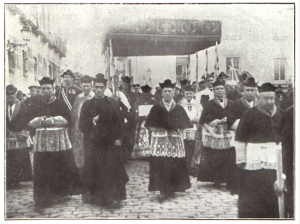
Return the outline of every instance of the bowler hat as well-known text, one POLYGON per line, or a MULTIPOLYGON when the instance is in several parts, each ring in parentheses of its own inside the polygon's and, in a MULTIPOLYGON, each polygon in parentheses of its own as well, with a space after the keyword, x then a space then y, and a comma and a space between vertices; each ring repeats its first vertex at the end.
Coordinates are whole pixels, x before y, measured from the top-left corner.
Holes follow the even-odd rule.
POLYGON ((13 85, 12 84, 7 86, 6 87, 6 95, 15 95, 17 91, 17 88, 13 85))

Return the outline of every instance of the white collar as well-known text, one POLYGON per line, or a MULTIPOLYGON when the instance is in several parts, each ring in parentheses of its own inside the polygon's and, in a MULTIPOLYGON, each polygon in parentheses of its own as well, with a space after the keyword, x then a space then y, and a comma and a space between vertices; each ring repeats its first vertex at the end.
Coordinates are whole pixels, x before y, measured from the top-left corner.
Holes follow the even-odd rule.
POLYGON ((170 109, 174 101, 173 99, 167 104, 164 100, 163 98, 162 100, 163 102, 168 111, 170 111, 170 109))
POLYGON ((218 98, 217 101, 219 102, 224 109, 225 105, 225 98, 223 98, 223 102, 221 102, 218 98))
POLYGON ((251 108, 252 108, 254 104, 254 100, 250 102, 249 103, 246 99, 246 101, 251 108))
POLYGON ((8 105, 10 109, 11 107, 13 113, 13 111, 14 111, 16 103, 15 102, 12 106, 8 105))

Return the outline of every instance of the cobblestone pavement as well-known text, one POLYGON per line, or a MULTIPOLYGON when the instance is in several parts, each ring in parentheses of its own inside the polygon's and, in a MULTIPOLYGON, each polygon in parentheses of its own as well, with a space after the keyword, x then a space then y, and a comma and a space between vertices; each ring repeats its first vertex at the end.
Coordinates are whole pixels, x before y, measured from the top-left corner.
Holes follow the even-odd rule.
POLYGON ((191 177, 192 187, 184 193, 175 193, 176 197, 165 201, 159 204, 158 198, 159 192, 148 192, 149 163, 145 161, 137 160, 127 162, 126 167, 130 180, 127 184, 127 200, 122 201, 119 208, 103 208, 99 206, 84 204, 81 199, 81 195, 77 195, 63 198, 50 208, 39 208, 34 205, 33 196, 33 182, 27 182, 20 183, 20 188, 7 191, 6 196, 6 219, 26 219, 30 218, 43 219, 53 218, 64 219, 140 219, 178 219, 191 219, 195 218, 202 219, 233 219, 237 218, 237 196, 231 196, 224 186, 219 189, 213 188, 213 183, 205 183, 197 182, 195 177, 191 177))

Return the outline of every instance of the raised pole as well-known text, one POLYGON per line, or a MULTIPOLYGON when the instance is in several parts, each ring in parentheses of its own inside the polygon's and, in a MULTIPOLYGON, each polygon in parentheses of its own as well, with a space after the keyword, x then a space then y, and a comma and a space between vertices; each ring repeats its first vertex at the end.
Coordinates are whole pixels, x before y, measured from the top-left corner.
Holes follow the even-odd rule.
POLYGON ((112 78, 112 84, 113 94, 115 91, 115 83, 114 79, 115 71, 114 59, 113 54, 112 43, 111 39, 109 39, 109 43, 110 55, 110 75, 112 78))
MULTIPOLYGON (((277 151, 277 180, 278 186, 280 189, 284 189, 284 184, 282 176, 282 148, 280 147, 277 151)), ((284 193, 283 193, 279 196, 278 197, 279 215, 280 218, 285 218, 284 197, 284 193)))
POLYGON ((205 68, 206 74, 206 76, 205 79, 208 75, 208 51, 206 48, 206 70, 205 68))
POLYGON ((215 68, 215 72, 217 78, 219 74, 219 64, 218 51, 217 46, 218 48, 218 42, 216 41, 215 51, 216 57, 215 68))
POLYGON ((199 88, 198 81, 199 74, 198 69, 198 51, 196 54, 196 92, 198 92, 198 86, 199 88))

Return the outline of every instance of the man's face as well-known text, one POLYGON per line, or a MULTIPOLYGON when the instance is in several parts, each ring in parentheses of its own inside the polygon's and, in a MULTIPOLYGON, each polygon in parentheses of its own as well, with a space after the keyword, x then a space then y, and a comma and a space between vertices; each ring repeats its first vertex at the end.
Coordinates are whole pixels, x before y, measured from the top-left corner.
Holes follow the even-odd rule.
POLYGON ((178 95, 179 93, 179 88, 175 88, 174 91, 174 95, 178 95))
POLYGON ((261 93, 260 93, 259 97, 259 101, 258 103, 262 109, 263 108, 265 111, 269 111, 273 109, 275 104, 275 93, 273 92, 263 92, 261 93))
POLYGON ((92 86, 92 84, 90 83, 82 83, 82 87, 81 85, 82 90, 84 93, 86 95, 90 93, 92 86))
POLYGON ((104 95, 105 88, 106 88, 104 84, 102 83, 95 83, 93 87, 93 91, 94 91, 96 97, 98 98, 102 98, 104 95))
POLYGON ((245 100, 251 101, 255 99, 256 89, 255 87, 250 87, 244 86, 243 97, 245 100))
POLYGON ((185 98, 189 101, 192 100, 192 99, 194 95, 193 91, 185 91, 184 94, 185 98))
POLYGON ((139 89, 140 87, 135 85, 134 88, 134 93, 139 93, 139 89))
POLYGON ((63 78, 64 83, 67 85, 71 85, 73 82, 73 77, 69 75, 64 75, 63 78))
POLYGON ((215 97, 219 98, 223 98, 225 94, 225 90, 224 86, 220 85, 219 86, 215 86, 213 89, 215 97))
POLYGON ((43 98, 48 99, 52 97, 54 93, 54 87, 50 84, 45 84, 41 86, 41 93, 43 97, 43 98))
POLYGON ((226 83, 227 77, 224 75, 222 76, 218 79, 222 82, 226 83))
POLYGON ((16 102, 17 97, 16 94, 14 95, 7 95, 6 98, 7 104, 11 106, 12 105, 16 102))
POLYGON ((39 89, 37 89, 37 95, 42 95, 41 90, 39 89))
POLYGON ((33 88, 31 88, 30 91, 30 95, 32 96, 36 96, 37 94, 37 89, 33 88))
POLYGON ((212 86, 212 84, 214 80, 212 77, 210 77, 206 79, 206 84, 208 88, 211 88, 212 86))
POLYGON ((171 88, 163 88, 162 93, 163 99, 168 102, 171 101, 174 96, 174 90, 171 88))

